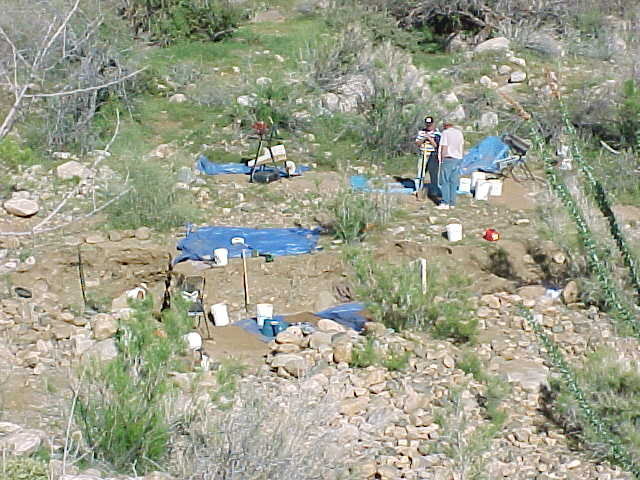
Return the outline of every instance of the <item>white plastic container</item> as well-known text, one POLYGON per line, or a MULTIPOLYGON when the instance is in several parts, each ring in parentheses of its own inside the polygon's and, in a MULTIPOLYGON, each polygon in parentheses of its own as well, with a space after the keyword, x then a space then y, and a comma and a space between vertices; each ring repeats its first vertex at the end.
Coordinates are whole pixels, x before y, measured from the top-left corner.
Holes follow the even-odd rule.
POLYGON ((228 263, 228 249, 224 248, 218 248, 214 250, 213 255, 213 260, 216 266, 226 266, 228 263))
POLYGON ((491 189, 491 183, 486 181, 480 181, 476 184, 474 198, 477 200, 487 200, 491 189))
POLYGON ((291 176, 295 174, 296 170, 296 166, 295 162, 288 160, 286 161, 285 162, 285 168, 286 170, 288 175, 291 176))
POLYGON ((184 335, 183 337, 189 349, 195 351, 202 349, 202 339, 201 335, 196 332, 191 332, 184 335))
POLYGON ((463 177, 462 176, 459 180, 459 184, 458 191, 461 193, 470 193, 471 191, 471 186, 472 182, 471 178, 463 177))
POLYGON ((273 317, 273 304, 269 304, 263 303, 265 304, 257 304, 256 309, 257 307, 257 313, 256 317, 258 326, 261 328, 263 327, 265 320, 272 319, 273 317))
POLYGON ((447 237, 450 242, 454 242, 458 241, 462 239, 462 225, 458 223, 448 224, 446 227, 447 237))
POLYGON ((489 195, 492 196, 501 196, 502 194, 503 183, 502 180, 498 179, 494 179, 487 181, 490 185, 490 190, 489 195))
POLYGON ((245 243, 245 239, 242 237, 235 237, 231 238, 231 244, 234 245, 240 245, 245 243))
POLYGON ((226 303, 219 303, 211 306, 211 312, 213 317, 214 325, 217 326, 225 326, 229 324, 229 319, 227 307, 226 303))
POLYGON ((479 181, 485 181, 486 179, 486 173, 484 172, 479 172, 475 171, 477 172, 472 172, 471 177, 471 187, 472 189, 477 188, 477 185, 479 181))

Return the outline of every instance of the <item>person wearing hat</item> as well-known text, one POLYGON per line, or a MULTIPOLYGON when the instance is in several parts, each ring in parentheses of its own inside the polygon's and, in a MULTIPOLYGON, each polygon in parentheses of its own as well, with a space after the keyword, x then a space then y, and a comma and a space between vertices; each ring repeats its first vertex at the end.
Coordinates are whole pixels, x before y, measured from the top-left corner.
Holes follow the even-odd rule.
POLYGON ((456 198, 459 180, 459 170, 464 154, 464 137, 462 131, 454 126, 451 121, 445 120, 443 123, 443 130, 439 144, 438 155, 440 160, 442 172, 442 182, 441 182, 443 202, 435 208, 442 209, 449 209, 454 207, 456 203, 456 198))
POLYGON ((422 191, 425 172, 425 167, 429 174, 430 180, 428 187, 428 196, 438 204, 442 196, 439 186, 439 173, 438 148, 441 134, 437 129, 434 120, 431 116, 424 117, 424 127, 418 133, 415 140, 416 145, 419 147, 421 154, 418 161, 418 174, 416 184, 416 193, 418 194, 422 191))

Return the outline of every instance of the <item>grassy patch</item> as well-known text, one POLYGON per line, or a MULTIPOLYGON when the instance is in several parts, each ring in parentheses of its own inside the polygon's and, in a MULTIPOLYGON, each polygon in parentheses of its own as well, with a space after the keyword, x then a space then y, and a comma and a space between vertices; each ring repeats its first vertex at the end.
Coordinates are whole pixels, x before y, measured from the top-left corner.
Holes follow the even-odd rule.
POLYGON ((49 479, 47 463, 41 460, 27 457, 16 457, 7 459, 3 458, 0 461, 0 472, 2 480, 47 480, 49 479))
POLYGON ((19 167, 28 167, 41 162, 42 158, 37 153, 27 146, 21 146, 18 142, 11 138, 8 137, 0 140, 0 163, 4 166, 16 171, 19 167))
MULTIPOLYGON (((640 376, 637 363, 624 364, 619 361, 616 352, 602 350, 589 355, 582 368, 575 370, 576 378, 593 410, 594 414, 608 425, 610 430, 606 435, 611 435, 621 442, 632 455, 636 463, 640 461, 640 435, 637 428, 640 423, 640 376)), ((600 458, 607 458, 610 454, 610 443, 603 439, 604 432, 597 432, 583 417, 573 395, 562 382, 552 379, 553 404, 551 408, 556 420, 582 445, 600 458)))
POLYGON ((453 274, 443 275, 430 263, 427 270, 427 292, 423 293, 419 270, 416 265, 393 265, 375 260, 371 255, 357 252, 348 252, 347 256, 354 269, 357 295, 366 302, 368 309, 376 320, 397 331, 408 329, 429 330, 439 337, 451 339, 457 342, 466 342, 473 341, 477 333, 477 320, 472 316, 466 288, 469 284, 467 279, 453 274))
POLYGON ((410 356, 410 352, 399 352, 393 351, 385 352, 380 349, 377 341, 374 336, 370 335, 366 337, 364 344, 355 344, 352 354, 352 358, 350 365, 357 368, 365 368, 371 366, 382 366, 391 371, 401 371, 407 368, 410 356))

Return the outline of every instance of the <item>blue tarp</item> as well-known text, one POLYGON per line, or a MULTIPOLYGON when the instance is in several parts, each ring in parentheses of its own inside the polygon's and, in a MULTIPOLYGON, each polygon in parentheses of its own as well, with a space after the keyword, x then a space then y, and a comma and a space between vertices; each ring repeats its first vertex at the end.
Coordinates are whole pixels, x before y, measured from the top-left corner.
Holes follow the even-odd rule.
MULTIPOLYGON (((209 161, 207 157, 201 154, 196 161, 196 168, 202 172, 208 175, 233 174, 250 174, 252 168, 242 163, 216 163, 209 161)), ((302 165, 300 166, 296 166, 296 170, 295 174, 301 174, 302 172, 310 170, 310 167, 302 165)), ((284 169, 279 169, 280 176, 284 177, 288 175, 284 169)))
POLYGON ((372 180, 363 175, 350 176, 350 184, 352 189, 358 191, 378 193, 388 193, 411 194, 415 193, 414 181, 410 180, 403 182, 390 179, 372 180))
MULTIPOLYGON (((356 331, 362 331, 367 320, 363 317, 361 313, 364 308, 364 304, 355 302, 336 306, 314 314, 319 317, 333 320, 347 328, 350 328, 356 331)), ((258 337, 265 342, 271 341, 273 337, 269 337, 262 335, 255 318, 250 318, 235 322, 231 325, 237 326, 258 337)), ((282 319, 287 318, 277 314, 274 318, 282 322, 285 329, 291 325, 282 319)))
POLYGON ((182 252, 175 260, 175 264, 188 259, 195 260, 201 260, 210 259, 214 248, 227 248, 229 258, 240 257, 242 250, 256 250, 261 254, 269 254, 275 256, 294 255, 308 253, 316 249, 320 233, 319 229, 313 230, 298 228, 271 228, 259 229, 239 227, 204 227, 188 233, 186 237, 178 242, 177 249, 182 252), (244 237, 244 244, 232 245, 230 240, 235 237, 244 237))
POLYGON ((460 169, 461 175, 466 175, 476 171, 482 171, 492 173, 497 173, 501 171, 496 162, 509 157, 509 146, 502 141, 500 137, 494 136, 490 136, 485 138, 471 149, 468 154, 464 156, 460 169))

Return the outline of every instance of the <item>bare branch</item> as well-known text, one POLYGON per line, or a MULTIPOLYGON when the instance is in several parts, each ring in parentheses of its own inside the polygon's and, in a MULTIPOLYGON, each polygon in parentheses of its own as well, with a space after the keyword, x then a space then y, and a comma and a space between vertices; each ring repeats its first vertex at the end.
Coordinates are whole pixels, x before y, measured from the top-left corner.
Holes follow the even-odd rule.
POLYGON ((66 96, 75 94, 80 93, 85 93, 105 88, 122 82, 144 71, 148 67, 144 67, 124 76, 109 82, 96 86, 88 87, 79 89, 71 90, 60 92, 37 94, 28 94, 24 96, 27 98, 46 98, 66 96))
POLYGON ((106 146, 104 150, 108 153, 119 132, 120 122, 120 116, 119 111, 120 110, 116 109, 116 121, 117 121, 115 129, 113 136, 106 146))
MULTIPOLYGON (((65 29, 68 23, 76 11, 81 0, 76 0, 76 1, 72 8, 70 9, 65 18, 53 36, 49 40, 41 51, 39 57, 41 59, 45 57, 53 44, 60 35, 65 29)), ((39 64, 35 64, 36 66, 39 64)))

